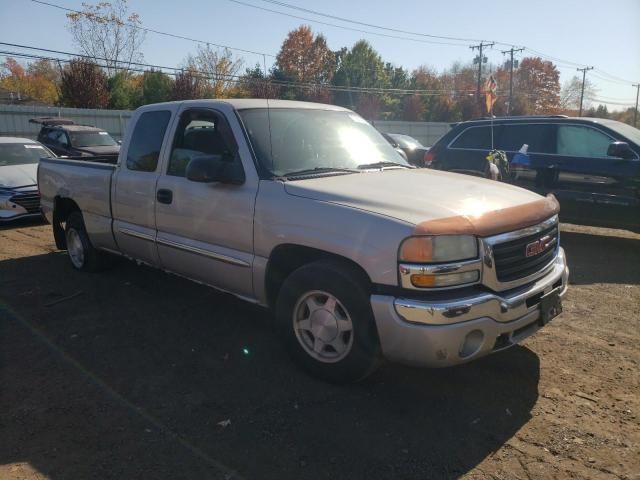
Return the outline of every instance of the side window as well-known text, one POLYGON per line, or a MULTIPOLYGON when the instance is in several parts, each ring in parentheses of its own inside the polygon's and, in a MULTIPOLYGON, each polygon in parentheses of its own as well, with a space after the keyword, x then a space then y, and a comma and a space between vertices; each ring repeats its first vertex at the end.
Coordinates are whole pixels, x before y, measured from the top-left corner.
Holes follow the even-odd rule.
POLYGON ((471 127, 464 131, 454 142, 451 146, 453 148, 459 148, 480 149, 491 150, 491 134, 490 127, 482 127, 471 127))
POLYGON ((224 120, 213 111, 204 109, 191 109, 183 112, 177 127, 167 170, 167 175, 184 177, 186 173, 186 167, 191 160, 198 157, 208 155, 228 155, 232 154, 232 148, 225 132, 224 120))
POLYGON ((162 144, 171 115, 171 111, 150 111, 142 114, 137 121, 128 147, 126 164, 128 169, 136 171, 152 172, 156 170, 162 144))
POLYGON ((66 132, 60 130, 58 138, 58 143, 63 147, 69 147, 70 143, 66 132))
POLYGON ((603 133, 590 127, 582 126, 558 125, 557 149, 557 153, 561 155, 565 155, 585 157, 596 157, 598 158, 607 157, 607 150, 609 145, 613 140, 603 133))
POLYGON ((499 149, 510 152, 515 152, 521 149, 524 144, 528 144, 528 152, 535 153, 543 153, 547 154, 554 153, 554 126, 551 124, 524 124, 510 125, 503 125, 497 144, 499 149))
POLYGON ((49 130, 47 133, 47 141, 55 145, 60 145, 60 136, 61 132, 62 131, 53 129, 54 130, 49 130))

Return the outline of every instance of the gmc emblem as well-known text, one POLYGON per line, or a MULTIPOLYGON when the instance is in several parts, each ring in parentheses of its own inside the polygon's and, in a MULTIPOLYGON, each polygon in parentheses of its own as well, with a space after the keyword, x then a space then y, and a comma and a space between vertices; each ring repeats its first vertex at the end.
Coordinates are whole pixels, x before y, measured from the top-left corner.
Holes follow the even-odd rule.
POLYGON ((537 255, 545 251, 554 243, 552 237, 547 235, 533 242, 526 245, 525 254, 526 257, 529 257, 537 255))

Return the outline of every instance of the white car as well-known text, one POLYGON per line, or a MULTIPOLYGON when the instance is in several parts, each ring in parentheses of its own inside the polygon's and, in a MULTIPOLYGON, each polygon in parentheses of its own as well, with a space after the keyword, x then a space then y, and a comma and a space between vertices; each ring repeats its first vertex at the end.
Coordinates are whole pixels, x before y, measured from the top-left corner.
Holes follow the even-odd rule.
POLYGON ((37 186, 37 170, 40 157, 54 157, 53 153, 37 142, 26 138, 8 137, 0 137, 0 223, 2 223, 20 218, 30 217, 37 218, 41 216, 40 205, 40 198, 37 186))

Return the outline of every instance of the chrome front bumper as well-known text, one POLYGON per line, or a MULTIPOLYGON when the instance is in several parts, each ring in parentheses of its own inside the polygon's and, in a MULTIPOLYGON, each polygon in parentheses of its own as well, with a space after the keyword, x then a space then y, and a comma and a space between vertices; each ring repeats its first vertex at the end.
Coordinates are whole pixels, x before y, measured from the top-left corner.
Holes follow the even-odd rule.
POLYGON ((532 283, 504 293, 485 293, 448 302, 397 298, 381 295, 372 295, 371 302, 383 353, 390 360, 412 365, 439 367, 464 363, 496 351, 513 346, 540 329, 540 298, 556 289, 563 298, 567 290, 569 272, 566 262, 564 251, 560 248, 557 256, 548 273, 532 283))

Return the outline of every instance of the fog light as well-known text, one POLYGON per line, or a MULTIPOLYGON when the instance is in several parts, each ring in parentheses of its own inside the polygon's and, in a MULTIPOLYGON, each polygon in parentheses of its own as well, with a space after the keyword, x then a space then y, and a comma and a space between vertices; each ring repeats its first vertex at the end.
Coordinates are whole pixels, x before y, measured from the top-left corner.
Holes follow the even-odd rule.
POLYGON ((459 355, 462 359, 470 356, 478 352, 481 347, 483 343, 484 337, 484 333, 480 330, 473 330, 466 335, 464 342, 460 350, 459 355))
POLYGON ((443 287, 463 284, 475 282, 479 279, 479 271, 477 270, 467 272, 435 275, 431 274, 415 274, 411 275, 410 279, 413 286, 418 288, 439 287, 443 287))

